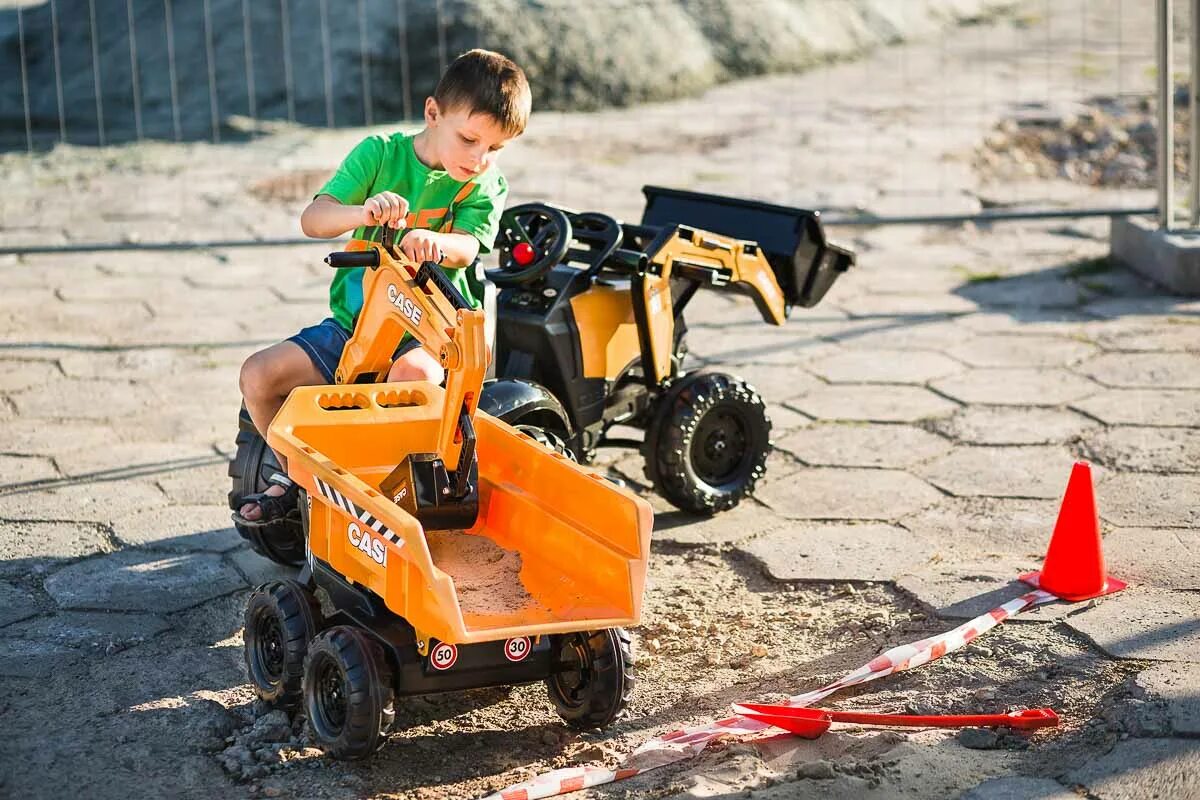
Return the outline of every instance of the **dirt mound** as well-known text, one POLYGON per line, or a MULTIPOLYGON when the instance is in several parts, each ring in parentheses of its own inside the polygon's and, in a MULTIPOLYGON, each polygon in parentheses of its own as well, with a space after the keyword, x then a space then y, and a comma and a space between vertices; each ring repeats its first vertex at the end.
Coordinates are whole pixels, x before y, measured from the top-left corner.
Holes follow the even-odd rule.
POLYGON ((26 102, 37 140, 96 143, 101 129, 107 142, 139 137, 198 139, 231 135, 230 118, 235 115, 320 125, 355 126, 415 116, 447 61, 468 48, 482 46, 508 53, 528 70, 538 109, 587 109, 680 97, 734 77, 801 69, 822 60, 852 55, 878 44, 924 35, 951 21, 986 15, 1011 4, 1011 0, 910 0, 902 5, 880 0, 616 0, 587 4, 525 0, 446 0, 437 4, 410 0, 363 0, 354 4, 313 0, 176 2, 132 0, 127 10, 114 2, 92 12, 87 0, 60 0, 23 9, 19 34, 16 9, 0 12, 0 146, 24 146, 26 102))
MULTIPOLYGON (((1068 108, 1052 109, 1040 105, 1027 108, 1021 114, 998 123, 975 153, 975 165, 986 179, 1060 178, 1093 186, 1132 188, 1151 188, 1156 185, 1157 155, 1157 110, 1154 98, 1148 96, 1096 97, 1068 108)), ((1177 176, 1186 177, 1190 171, 1187 152, 1190 117, 1186 87, 1178 87, 1175 96, 1175 168, 1177 176)))

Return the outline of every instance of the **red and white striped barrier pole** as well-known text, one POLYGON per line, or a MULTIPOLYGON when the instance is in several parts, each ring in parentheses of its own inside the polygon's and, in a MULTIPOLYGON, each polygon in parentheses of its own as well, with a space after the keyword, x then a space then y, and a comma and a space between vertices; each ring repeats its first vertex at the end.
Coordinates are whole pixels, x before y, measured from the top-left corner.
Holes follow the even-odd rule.
MULTIPOLYGON (((556 796, 586 788, 626 779, 699 754, 713 741, 729 737, 756 737, 772 727, 738 715, 706 724, 669 732, 646 742, 635 750, 622 768, 615 770, 598 767, 571 767, 554 770, 487 796, 484 800, 532 800, 556 796)), ((1059 598, 1045 591, 1035 589, 943 634, 893 648, 838 680, 821 688, 789 698, 786 705, 809 706, 842 689, 926 664, 960 648, 1015 615, 1059 598)))

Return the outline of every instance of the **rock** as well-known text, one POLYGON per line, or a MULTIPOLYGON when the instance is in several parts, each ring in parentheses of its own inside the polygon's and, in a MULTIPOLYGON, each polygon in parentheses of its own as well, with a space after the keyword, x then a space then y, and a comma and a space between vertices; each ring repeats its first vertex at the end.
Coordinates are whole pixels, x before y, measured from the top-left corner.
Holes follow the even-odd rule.
POLYGON ((797 772, 797 776, 802 779, 825 780, 829 780, 836 777, 836 772, 832 763, 824 760, 812 761, 800 766, 797 772))
POLYGON ((999 744, 999 738, 995 732, 986 728, 965 728, 958 735, 958 740, 961 745, 967 748, 980 750, 997 748, 999 744))
POLYGON ((245 743, 249 745, 267 742, 286 742, 290 739, 292 731, 290 721, 286 712, 282 710, 274 710, 256 720, 251 729, 244 738, 245 743))

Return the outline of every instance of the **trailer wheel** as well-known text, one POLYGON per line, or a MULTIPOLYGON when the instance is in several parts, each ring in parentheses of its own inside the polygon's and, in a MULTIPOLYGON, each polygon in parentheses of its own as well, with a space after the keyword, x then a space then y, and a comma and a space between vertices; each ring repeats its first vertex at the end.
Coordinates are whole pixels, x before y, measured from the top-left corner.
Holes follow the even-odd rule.
POLYGON ((394 720, 394 695, 391 683, 392 674, 380 647, 359 630, 346 626, 335 626, 311 641, 305 661, 303 684, 305 708, 316 739, 332 756, 342 759, 359 759, 370 755, 381 747, 394 720))
POLYGON ((260 586, 250 594, 244 616, 244 654, 248 675, 258 696, 265 701, 288 707, 298 706, 302 698, 302 681, 304 661, 309 642, 316 634, 322 620, 319 605, 314 595, 304 586, 291 580, 271 582, 260 586))
POLYGON ((761 396, 745 381, 724 373, 702 372, 683 377, 663 399, 646 438, 647 475, 660 493, 676 507, 689 512, 709 515, 732 508, 753 491, 755 484, 765 474, 771 426, 761 396))
MULTIPOLYGON (((273 452, 257 432, 243 404, 240 411, 235 456, 230 462, 227 473, 232 480, 231 490, 228 495, 228 503, 231 510, 237 510, 245 496, 263 491, 268 487, 267 478, 281 469, 273 452)), ((287 517, 267 526, 251 527, 235 522, 234 526, 242 537, 248 541, 254 551, 274 562, 287 566, 302 565, 305 559, 304 537, 298 514, 287 517)))
POLYGON ((560 636, 557 643, 559 670, 546 680, 549 696, 557 712, 568 725, 581 730, 587 730, 606 727, 621 716, 629 702, 636 682, 629 635, 621 627, 597 631, 573 633, 560 636))

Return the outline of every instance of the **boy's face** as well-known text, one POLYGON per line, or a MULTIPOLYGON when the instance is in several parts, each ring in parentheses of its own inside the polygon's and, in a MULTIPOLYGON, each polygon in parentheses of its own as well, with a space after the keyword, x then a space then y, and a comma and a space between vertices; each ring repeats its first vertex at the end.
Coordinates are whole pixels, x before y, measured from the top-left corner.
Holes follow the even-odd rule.
POLYGON ((433 98, 427 98, 425 110, 425 119, 434 157, 438 163, 432 166, 444 168, 454 180, 466 182, 483 173, 495 163, 502 148, 515 137, 506 134, 491 114, 478 112, 472 113, 465 107, 442 110, 433 98))

